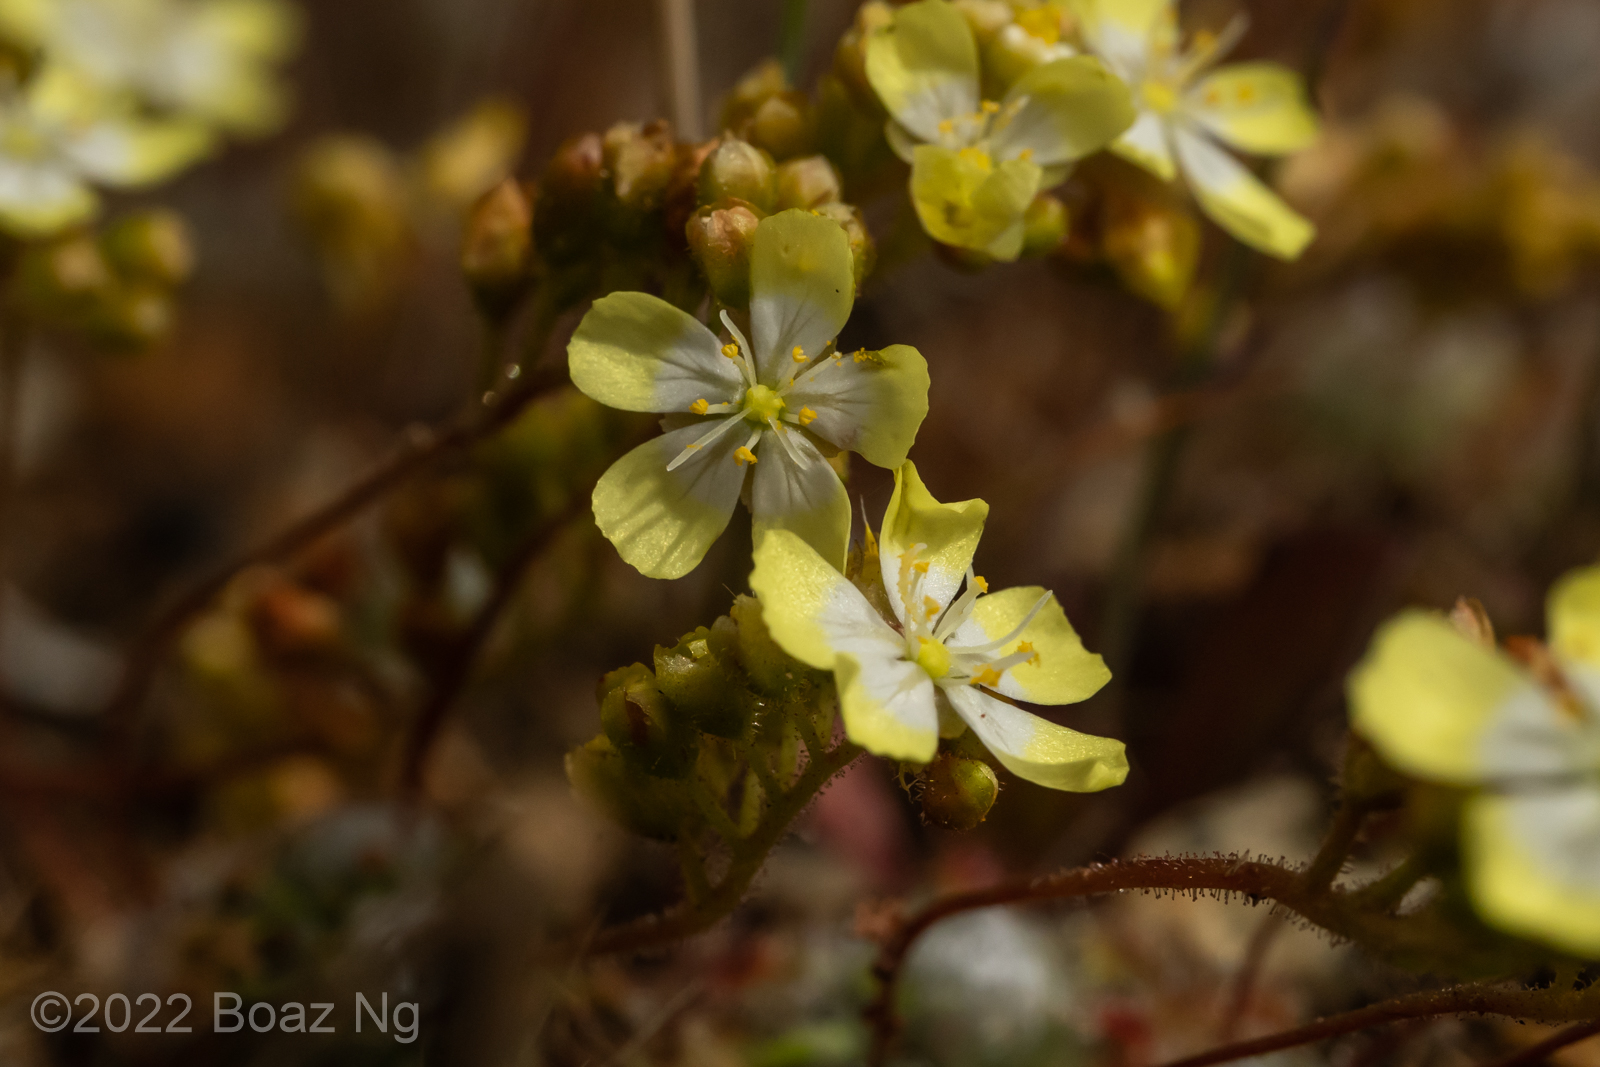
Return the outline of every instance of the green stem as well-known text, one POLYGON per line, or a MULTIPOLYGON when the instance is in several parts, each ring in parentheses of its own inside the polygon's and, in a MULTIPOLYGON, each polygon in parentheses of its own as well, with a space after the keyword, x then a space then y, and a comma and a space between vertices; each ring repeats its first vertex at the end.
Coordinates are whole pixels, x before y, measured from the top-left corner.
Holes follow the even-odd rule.
POLYGON ((776 797, 753 832, 745 839, 734 844, 733 857, 727 872, 698 906, 688 901, 662 916, 633 921, 600 933, 591 944, 592 954, 606 954, 647 949, 669 944, 707 929, 736 908, 770 852, 787 833, 791 825, 827 782, 862 753, 860 748, 847 742, 814 756, 790 790, 776 797))
POLYGON ((1367 807, 1346 801, 1338 807, 1323 843, 1304 874, 1305 888, 1309 893, 1318 894, 1328 889, 1337 877, 1349 855, 1368 813, 1367 807))
POLYGON ((784 0, 781 17, 779 40, 777 54, 790 86, 797 86, 800 81, 805 54, 805 43, 808 0, 784 0))

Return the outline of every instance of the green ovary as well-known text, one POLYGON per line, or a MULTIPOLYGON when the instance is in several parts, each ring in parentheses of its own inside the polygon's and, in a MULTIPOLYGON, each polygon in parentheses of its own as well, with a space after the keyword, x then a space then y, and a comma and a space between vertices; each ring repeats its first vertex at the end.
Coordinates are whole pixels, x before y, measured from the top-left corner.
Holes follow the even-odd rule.
POLYGON ((778 417, 786 408, 786 403, 777 392, 766 386, 757 384, 748 390, 744 402, 744 417, 753 423, 763 425, 771 419, 778 417))
POLYGON ((951 665, 951 655, 942 642, 925 637, 918 637, 919 647, 915 661, 932 679, 939 679, 948 675, 951 665))

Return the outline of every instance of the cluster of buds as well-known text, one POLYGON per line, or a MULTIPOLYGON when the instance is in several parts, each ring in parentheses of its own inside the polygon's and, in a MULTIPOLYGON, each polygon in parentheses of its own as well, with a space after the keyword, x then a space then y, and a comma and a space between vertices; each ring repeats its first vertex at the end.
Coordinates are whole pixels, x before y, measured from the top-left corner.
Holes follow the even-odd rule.
POLYGON ((79 332, 94 342, 116 348, 139 348, 164 338, 172 327, 174 291, 189 277, 194 258, 187 227, 179 215, 155 208, 126 215, 100 231, 79 231, 27 246, 18 263, 15 297, 23 314, 35 320, 79 332))
POLYGON ((769 789, 790 779, 799 768, 802 739, 832 737, 835 699, 831 681, 783 652, 769 635, 754 597, 738 596, 729 615, 684 635, 673 647, 656 647, 652 667, 638 662, 605 675, 597 689, 603 733, 568 755, 565 769, 574 787, 631 832, 657 840, 697 842, 707 832, 746 834, 764 812, 769 789))
POLYGON ((872 267, 875 254, 873 242, 858 209, 844 202, 841 175, 823 154, 791 158, 779 164, 767 150, 730 134, 719 141, 705 156, 696 181, 698 208, 685 225, 689 249, 717 300, 728 307, 741 308, 749 302, 750 253, 758 223, 769 214, 790 209, 806 210, 837 222, 849 237, 858 287, 872 267))

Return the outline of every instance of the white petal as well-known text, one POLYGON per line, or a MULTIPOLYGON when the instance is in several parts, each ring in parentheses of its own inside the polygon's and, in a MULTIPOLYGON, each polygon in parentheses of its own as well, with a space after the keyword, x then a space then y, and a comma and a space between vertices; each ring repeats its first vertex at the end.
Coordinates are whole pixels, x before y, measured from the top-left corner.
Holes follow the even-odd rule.
POLYGON ((953 707, 989 750, 1015 775, 1046 787, 1081 792, 1096 791, 1121 784, 1128 770, 1122 743, 1115 740, 1079 733, 1013 706, 969 686, 949 686, 943 691, 953 707))
POLYGON ((765 531, 784 528, 799 536, 834 567, 843 568, 848 545, 851 517, 849 499, 841 479, 804 432, 789 426, 786 430, 786 442, 801 458, 803 465, 797 464, 772 430, 763 435, 752 481, 751 508, 757 540, 765 531))
POLYGON ((1165 180, 1171 180, 1177 173, 1168 140, 1167 123, 1155 111, 1143 111, 1128 130, 1112 145, 1112 151, 1165 180))

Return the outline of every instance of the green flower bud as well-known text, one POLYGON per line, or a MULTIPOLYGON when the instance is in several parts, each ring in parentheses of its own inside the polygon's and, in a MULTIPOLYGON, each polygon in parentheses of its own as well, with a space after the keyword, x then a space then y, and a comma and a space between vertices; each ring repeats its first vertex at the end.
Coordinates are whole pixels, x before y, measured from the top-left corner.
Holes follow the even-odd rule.
POLYGON ((1189 290, 1198 262, 1201 239, 1200 225, 1190 211, 1177 204, 1108 193, 1101 251, 1129 289, 1169 311, 1177 308, 1189 290))
POLYGON ((690 218, 685 231, 691 253, 718 300, 729 307, 742 308, 748 304, 750 297, 750 257, 756 230, 761 217, 753 207, 741 201, 726 201, 718 206, 701 208, 690 218))
POLYGON ((1049 193, 1040 193, 1027 209, 1024 222, 1025 232, 1022 256, 1029 257, 1046 255, 1056 250, 1066 239, 1070 231, 1070 219, 1068 210, 1061 199, 1049 193))
POLYGON ((700 817, 685 781, 663 779, 638 774, 607 737, 599 736, 565 756, 565 770, 569 781, 577 792, 630 832, 651 839, 671 842, 699 827, 700 817))
POLYGON ((481 309, 491 318, 500 319, 516 304, 530 279, 533 260, 532 208, 528 194, 514 179, 506 178, 478 200, 469 213, 464 232, 461 256, 462 271, 481 309))
POLYGON ((102 237, 101 246, 114 269, 124 277, 148 281, 167 286, 174 286, 186 280, 193 269, 194 253, 187 225, 181 215, 166 209, 151 209, 130 214, 113 223, 102 237))
POLYGON ((924 819, 928 824, 949 830, 964 831, 973 829, 984 820, 994 804, 999 790, 999 783, 993 768, 981 760, 946 754, 937 757, 922 772, 919 798, 924 819))
POLYGON ((680 778, 689 772, 695 757, 694 737, 679 720, 675 710, 663 696, 651 671, 642 664, 635 664, 607 674, 598 686, 602 726, 608 739, 631 765, 646 774, 663 778, 680 778))
POLYGON ((162 340, 170 333, 174 319, 172 301, 166 290, 155 286, 134 284, 114 287, 98 295, 83 324, 87 332, 102 343, 115 347, 142 348, 162 340))
POLYGON ((774 163, 768 154, 745 141, 731 136, 723 139, 705 160, 699 172, 698 185, 699 204, 708 205, 729 198, 746 201, 762 213, 772 213, 774 201, 774 163))
POLYGON ((605 169, 609 172, 616 200, 625 208, 638 213, 653 211, 661 205, 673 176, 677 160, 676 146, 667 123, 658 120, 644 126, 634 123, 619 123, 606 132, 603 141, 603 158, 605 169))
POLYGON ((724 615, 711 628, 699 627, 671 648, 656 647, 654 657, 656 679, 662 692, 694 727, 709 735, 738 740, 746 732, 756 708, 756 698, 748 689, 739 661, 739 631, 732 619, 724 615))
POLYGON ((813 151, 815 144, 815 122, 810 103, 806 96, 796 92, 786 91, 768 97, 755 112, 743 130, 749 141, 767 151, 777 160, 787 160, 813 151))
POLYGON ((742 131, 769 97, 788 90, 789 86, 781 63, 774 59, 768 59, 759 64, 737 82, 724 103, 721 118, 721 129, 742 131))
POLYGON ((876 246, 859 210, 853 206, 842 202, 825 203, 813 210, 816 215, 832 219, 845 229, 854 260, 854 276, 858 288, 874 267, 876 259, 876 246))
POLYGON ((809 210, 842 200, 842 183, 838 173, 830 162, 820 154, 788 161, 778 167, 775 178, 776 201, 778 210, 796 209, 809 210))
POLYGON ((760 603, 755 597, 741 594, 735 598, 730 614, 738 629, 740 659, 747 673, 759 690, 770 693, 788 690, 801 680, 806 668, 782 650, 771 636, 764 622, 760 603))

